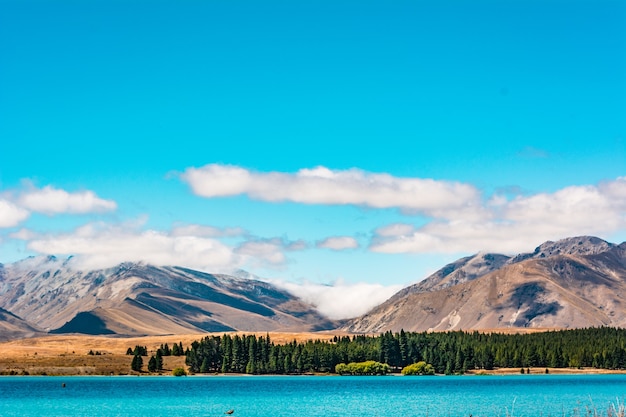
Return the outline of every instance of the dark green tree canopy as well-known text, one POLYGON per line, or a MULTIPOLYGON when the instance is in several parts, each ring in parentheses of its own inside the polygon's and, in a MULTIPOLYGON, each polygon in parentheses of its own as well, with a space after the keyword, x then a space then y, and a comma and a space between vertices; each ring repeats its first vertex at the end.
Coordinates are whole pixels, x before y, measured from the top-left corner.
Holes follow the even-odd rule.
POLYGON ((607 369, 626 369, 626 330, 603 327, 524 334, 511 334, 468 332, 461 331, 432 333, 387 332, 377 336, 336 336, 330 341, 313 340, 275 345, 268 336, 240 335, 209 336, 193 343, 186 353, 186 362, 191 372, 209 372, 267 374, 298 374, 314 372, 335 372, 337 365, 373 361, 389 365, 391 372, 398 372, 408 365, 423 362, 430 364, 437 374, 452 374, 463 373, 469 370, 489 370, 494 368, 567 367, 593 367, 607 369))

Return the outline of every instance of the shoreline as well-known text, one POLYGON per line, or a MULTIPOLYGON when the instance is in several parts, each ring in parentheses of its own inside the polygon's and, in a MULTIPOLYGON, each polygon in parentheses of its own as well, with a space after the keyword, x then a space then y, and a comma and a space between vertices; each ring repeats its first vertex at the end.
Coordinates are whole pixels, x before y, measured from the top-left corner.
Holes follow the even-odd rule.
POLYGON ((489 377, 497 377, 518 376, 522 378, 525 376, 535 377, 542 376, 548 377, 553 376, 613 376, 626 375, 626 371, 622 370, 580 370, 573 372, 567 369, 555 368, 557 372, 543 373, 533 373, 524 375, 512 372, 497 372, 489 373, 469 372, 461 375, 459 374, 451 375, 439 374, 424 376, 406 376, 399 373, 392 373, 385 375, 371 375, 355 376, 351 375, 327 374, 243 374, 239 373, 225 374, 213 374, 209 373, 205 374, 189 374, 182 376, 175 376, 170 373, 151 373, 103 374, 84 374, 80 373, 50 374, 46 373, 42 374, 8 374, 0 373, 0 378, 84 378, 82 377, 106 378, 218 378, 241 377, 246 378, 274 378, 278 377, 282 378, 303 377, 329 377, 333 378, 350 377, 375 377, 377 378, 394 377, 414 379, 414 378, 427 380, 431 378, 460 377, 472 378, 489 377))

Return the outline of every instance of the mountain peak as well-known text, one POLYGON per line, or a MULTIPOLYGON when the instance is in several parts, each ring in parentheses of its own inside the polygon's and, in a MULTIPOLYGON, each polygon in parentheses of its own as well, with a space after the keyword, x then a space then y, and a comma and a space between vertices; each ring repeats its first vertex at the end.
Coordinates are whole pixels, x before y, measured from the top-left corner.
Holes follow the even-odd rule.
POLYGON ((597 237, 591 236, 578 236, 576 237, 565 238, 557 241, 547 241, 535 248, 534 252, 530 253, 525 253, 519 254, 510 260, 509 263, 516 263, 527 259, 546 258, 553 256, 564 255, 582 256, 599 254, 607 251, 614 247, 615 245, 597 237))
MULTIPOLYGON (((212 274, 174 266, 156 266, 142 262, 125 262, 106 269, 75 269, 65 266, 63 260, 41 256, 22 260, 0 268, 0 307, 45 331, 109 334, 141 335, 145 334, 184 333, 239 330, 244 331, 269 331, 274 330, 307 331, 333 328, 334 323, 322 315, 311 305, 268 283, 226 275, 212 274)), ((18 320, 6 314, 0 316, 0 334, 9 320, 18 320)), ((11 324, 21 332, 27 332, 24 327, 11 324)))
POLYGON ((462 258, 456 261, 446 265, 425 279, 417 283, 405 288, 394 295, 390 301, 404 297, 409 294, 415 293, 428 292, 439 290, 476 279, 503 266, 510 258, 504 255, 485 252, 480 252, 474 255, 462 258))
POLYGON ((626 308, 620 298, 626 290, 626 242, 618 246, 593 236, 581 236, 541 243, 533 252, 519 255, 510 259, 501 255, 476 255, 458 260, 446 266, 420 283, 404 289, 365 315, 350 321, 341 329, 356 332, 377 332, 406 330, 415 331, 433 330, 490 329, 513 327, 557 328, 574 328, 600 326, 612 326, 623 327, 626 323, 626 308))
POLYGON ((537 248, 536 247, 535 252, 540 254, 544 257, 555 255, 591 255, 604 252, 612 248, 615 245, 597 237, 591 236, 580 236, 578 237, 574 237, 562 239, 555 242, 549 241, 545 242, 537 248))

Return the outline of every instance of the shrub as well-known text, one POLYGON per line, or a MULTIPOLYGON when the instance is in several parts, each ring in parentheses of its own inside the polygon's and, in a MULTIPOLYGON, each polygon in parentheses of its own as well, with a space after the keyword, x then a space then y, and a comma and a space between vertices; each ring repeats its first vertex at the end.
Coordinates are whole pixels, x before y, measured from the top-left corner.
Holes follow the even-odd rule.
POLYGON ((434 375, 435 373, 434 367, 430 364, 427 364, 424 360, 416 363, 409 365, 405 367, 401 370, 402 375, 412 376, 417 375, 434 375))
POLYGON ((335 369, 336 373, 343 375, 385 375, 390 372, 390 367, 386 364, 374 361, 366 361, 364 362, 360 362, 358 363, 352 362, 348 364, 341 363, 337 365, 335 369))
POLYGON ((184 368, 180 367, 179 367, 172 369, 172 375, 177 377, 182 376, 186 376, 187 374, 184 368))

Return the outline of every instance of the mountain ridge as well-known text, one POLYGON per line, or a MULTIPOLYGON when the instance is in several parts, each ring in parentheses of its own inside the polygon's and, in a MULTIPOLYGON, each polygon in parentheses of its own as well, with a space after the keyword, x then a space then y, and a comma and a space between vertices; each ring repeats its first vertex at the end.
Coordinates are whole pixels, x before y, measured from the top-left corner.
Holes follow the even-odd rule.
POLYGON ((157 267, 149 264, 128 262, 106 269, 84 271, 73 268, 70 261, 49 257, 35 257, 2 266, 0 272, 0 307, 48 332, 56 333, 73 332, 91 334, 145 335, 219 331, 319 330, 332 328, 336 323, 321 315, 312 307, 285 291, 263 281, 240 278, 222 274, 210 274, 178 266, 157 267))
POLYGON ((30 257, 11 264, 0 264, 0 338, 56 333, 108 334, 117 335, 151 335, 236 331, 296 331, 337 330, 358 333, 374 333, 386 331, 424 331, 529 328, 570 328, 604 326, 626 326, 626 302, 622 302, 619 294, 626 293, 626 242, 618 245, 592 236, 579 236, 541 243, 534 251, 513 256, 482 252, 451 262, 422 281, 404 288, 364 315, 345 321, 332 321, 295 296, 244 271, 237 271, 235 276, 202 272, 180 266, 156 266, 139 262, 127 262, 105 269, 83 271, 74 268, 72 258, 61 260, 53 256, 30 257))
POLYGON ((473 274, 466 273, 467 266, 485 259, 484 253, 466 257, 447 265, 424 280, 404 289, 363 316, 348 321, 340 330, 362 333, 405 330, 409 331, 490 329, 520 327, 548 327, 567 328, 626 325, 626 304, 622 303, 619 294, 626 291, 626 243, 615 245, 595 237, 583 236, 564 239, 556 242, 548 241, 537 247, 534 252, 499 258, 490 253, 487 258, 495 260, 490 264, 485 263, 473 274))

